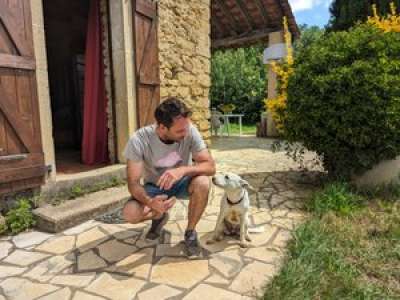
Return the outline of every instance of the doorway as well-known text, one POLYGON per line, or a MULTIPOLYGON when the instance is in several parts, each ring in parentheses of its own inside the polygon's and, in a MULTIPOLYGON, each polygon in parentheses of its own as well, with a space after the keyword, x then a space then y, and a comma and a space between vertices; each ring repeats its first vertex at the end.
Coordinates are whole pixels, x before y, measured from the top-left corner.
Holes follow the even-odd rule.
POLYGON ((54 142, 57 174, 66 174, 82 172, 106 166, 109 162, 103 162, 89 165, 82 162, 82 143, 84 135, 84 127, 85 115, 84 111, 85 87, 85 57, 91 0, 44 0, 43 5, 48 67, 48 73, 52 113, 53 135, 54 142))

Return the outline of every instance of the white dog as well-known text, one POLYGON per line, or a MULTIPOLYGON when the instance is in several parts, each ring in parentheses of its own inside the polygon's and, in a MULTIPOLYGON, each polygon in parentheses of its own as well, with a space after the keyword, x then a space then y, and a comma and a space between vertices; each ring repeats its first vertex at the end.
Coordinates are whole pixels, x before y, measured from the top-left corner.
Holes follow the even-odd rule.
POLYGON ((240 247, 248 247, 247 242, 251 241, 249 234, 249 215, 250 201, 247 188, 253 189, 246 180, 235 174, 229 173, 224 174, 219 174, 213 177, 212 181, 217 186, 225 190, 221 200, 220 211, 212 238, 206 242, 210 244, 223 239, 224 234, 230 234, 239 232, 240 242, 240 247))

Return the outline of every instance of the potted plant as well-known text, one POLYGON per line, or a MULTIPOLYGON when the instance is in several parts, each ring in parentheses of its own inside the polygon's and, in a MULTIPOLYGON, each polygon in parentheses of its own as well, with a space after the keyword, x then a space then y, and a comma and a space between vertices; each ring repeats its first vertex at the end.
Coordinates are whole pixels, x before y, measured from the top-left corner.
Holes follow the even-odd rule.
POLYGON ((234 104, 230 103, 226 104, 222 104, 217 107, 225 114, 229 114, 233 112, 233 110, 237 107, 234 104))

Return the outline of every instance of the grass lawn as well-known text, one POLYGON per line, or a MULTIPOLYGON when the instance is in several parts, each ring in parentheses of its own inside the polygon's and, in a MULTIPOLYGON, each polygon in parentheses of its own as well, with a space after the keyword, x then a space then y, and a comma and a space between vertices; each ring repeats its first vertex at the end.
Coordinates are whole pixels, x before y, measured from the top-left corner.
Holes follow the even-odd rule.
POLYGON ((383 199, 375 194, 365 195, 352 191, 347 185, 334 184, 329 186, 310 200, 307 206, 312 215, 308 222, 299 227, 294 234, 294 238, 289 245, 287 261, 280 273, 265 289, 264 299, 400 299, 400 211, 399 188, 392 199, 383 199))
MULTIPOLYGON (((251 125, 243 124, 242 127, 242 134, 249 135, 255 135, 256 133, 256 125, 251 125)), ((239 124, 235 123, 230 123, 230 133, 234 135, 239 135, 239 124)), ((225 130, 224 133, 226 132, 225 130)))

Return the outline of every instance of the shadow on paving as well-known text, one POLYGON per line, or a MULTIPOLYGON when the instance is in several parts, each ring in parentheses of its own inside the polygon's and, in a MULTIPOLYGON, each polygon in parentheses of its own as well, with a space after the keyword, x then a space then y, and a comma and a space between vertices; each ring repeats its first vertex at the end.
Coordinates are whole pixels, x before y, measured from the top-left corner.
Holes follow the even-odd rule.
MULTIPOLYGON (((191 274, 194 263, 203 268, 202 262, 195 263, 187 259, 181 242, 187 222, 187 201, 179 200, 170 212, 171 217, 159 241, 148 241, 144 237, 149 227, 150 221, 139 224, 128 224, 123 221, 120 208, 98 217, 94 222, 80 225, 65 231, 54 240, 73 238, 75 242, 71 246, 70 250, 47 264, 32 271, 32 276, 39 274, 45 279, 46 274, 40 274, 44 269, 49 274, 68 266, 67 274, 107 273, 137 278, 142 280, 169 281, 163 276, 175 268, 182 268, 191 274)), ((285 243, 290 237, 290 233, 303 218, 301 211, 304 201, 316 189, 323 178, 323 174, 319 172, 284 171, 249 174, 243 176, 256 190, 250 194, 252 207, 250 211, 250 226, 262 226, 265 230, 259 234, 253 233, 251 245, 252 248, 266 247, 275 243, 277 247, 284 247, 285 243)), ((203 261, 207 265, 213 261, 216 266, 224 268, 224 261, 221 265, 215 255, 225 256, 232 252, 243 257, 247 250, 239 247, 237 237, 228 236, 222 241, 209 246, 206 243, 214 229, 219 210, 219 202, 223 191, 215 187, 210 197, 210 202, 202 219, 197 226, 200 241, 203 248, 203 256, 197 261, 203 261)), ((55 242, 50 240, 48 245, 44 244, 35 249, 50 253, 55 249, 51 243, 55 242)), ((203 273, 210 272, 208 268, 203 273)))
POLYGON ((179 295, 180 299, 192 293, 201 294, 205 291, 231 299, 255 295, 279 270, 284 260, 285 249, 293 231, 307 217, 301 209, 305 200, 317 187, 324 175, 318 172, 280 171, 247 174, 243 176, 254 186, 255 192, 251 193, 250 226, 261 230, 250 234, 251 240, 249 248, 241 248, 236 237, 226 237, 223 241, 208 245, 206 243, 213 231, 219 212, 219 204, 223 191, 215 187, 212 191, 209 204, 196 229, 199 234, 200 243, 204 249, 202 258, 194 260, 187 259, 181 242, 187 225, 187 215, 188 201, 179 199, 170 212, 171 217, 159 241, 146 241, 144 237, 149 227, 150 221, 139 224, 128 224, 123 222, 120 209, 115 210, 55 235, 47 235, 37 232, 41 239, 37 241, 21 240, 13 237, 10 252, 0 263, 0 273, 3 279, 0 283, 0 292, 10 295, 19 289, 21 295, 35 289, 45 289, 48 294, 60 285, 73 289, 79 295, 90 293, 103 296, 107 299, 126 299, 121 294, 128 295, 132 300, 136 295, 168 290, 171 295, 179 295))
MULTIPOLYGON (((144 239, 149 223, 132 225, 125 223, 122 217, 121 208, 120 208, 96 218, 96 221, 102 222, 97 230, 100 238, 88 244, 79 245, 74 252, 75 260, 74 272, 84 272, 93 271, 100 272, 105 271, 119 274, 134 275, 140 278, 148 278, 151 267, 164 257, 174 257, 186 259, 182 242, 185 222, 185 216, 176 217, 178 211, 171 211, 171 221, 180 223, 181 227, 175 230, 172 226, 164 231, 159 241, 153 242, 144 239)), ((319 187, 324 175, 320 172, 284 171, 280 172, 270 172, 247 174, 243 176, 256 190, 250 193, 252 208, 268 210, 273 214, 280 211, 301 210, 306 198, 319 187)), ((203 243, 213 230, 218 212, 219 202, 223 191, 215 186, 210 197, 210 206, 212 213, 205 215, 204 219, 209 219, 208 230, 203 230, 201 235, 203 243)), ((227 237, 221 244, 216 246, 217 251, 223 251, 239 242, 237 237, 227 237)), ((253 225, 263 224, 259 217, 251 215, 250 219, 253 225)), ((208 258, 212 251, 204 249, 202 258, 208 258)), ((185 205, 181 204, 181 209, 185 209, 185 205)), ((180 210, 179 206, 176 210, 180 210)))

